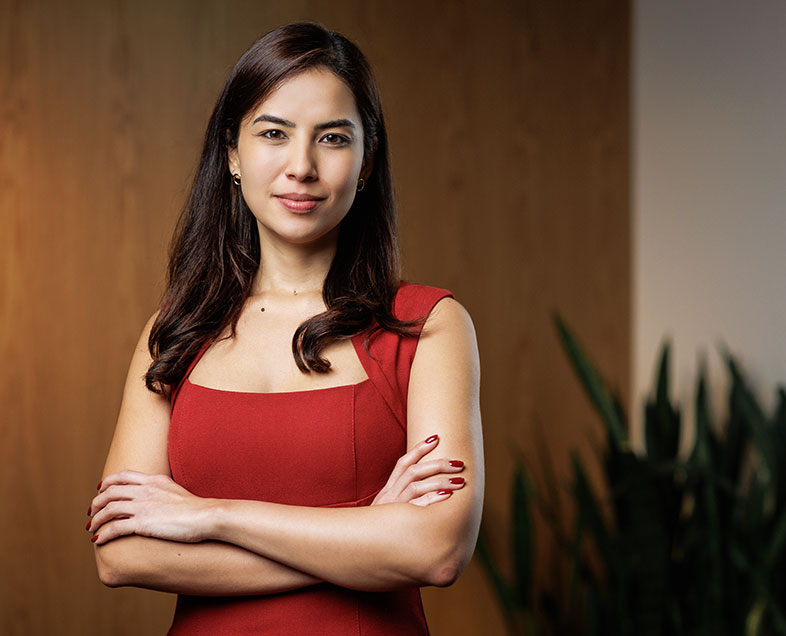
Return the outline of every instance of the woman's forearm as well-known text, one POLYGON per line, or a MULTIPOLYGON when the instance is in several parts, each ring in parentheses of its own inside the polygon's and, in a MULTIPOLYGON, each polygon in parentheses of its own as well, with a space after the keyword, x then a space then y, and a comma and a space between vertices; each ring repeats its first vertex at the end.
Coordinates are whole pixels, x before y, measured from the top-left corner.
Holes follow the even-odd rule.
POLYGON ((237 546, 219 542, 183 543, 132 535, 120 537, 106 544, 96 547, 96 559, 100 580, 110 587, 133 586, 168 592, 195 595, 244 595, 271 594, 300 588, 319 583, 318 579, 237 546))
POLYGON ((458 492, 447 502, 433 506, 421 507, 398 503, 359 508, 312 508, 239 500, 214 500, 212 522, 208 531, 209 538, 234 544, 322 580, 346 587, 371 591, 390 589, 413 585, 450 585, 463 569, 471 556, 479 522, 478 514, 467 513, 470 493, 458 492), (459 502, 459 497, 466 494, 467 499, 459 502))
MULTIPOLYGON (((428 550, 429 558, 419 558, 417 546, 412 542, 402 550, 396 547, 427 517, 444 530, 457 525, 449 520, 468 503, 449 502, 464 486, 464 479, 451 476, 464 471, 463 462, 440 459, 418 463, 437 443, 433 439, 417 445, 399 461, 390 478, 370 507, 342 509, 314 508, 238 501, 205 499, 194 496, 166 475, 152 475, 126 470, 104 477, 89 510, 93 517, 87 528, 93 535, 100 578, 109 586, 127 585, 188 594, 264 594, 289 590, 324 581, 361 589, 388 589, 411 585, 448 583, 450 576, 440 564, 452 556, 451 551, 428 550), (318 559, 314 569, 288 564, 264 552, 261 545, 267 535, 289 534, 288 526, 302 522, 312 528, 307 532, 295 531, 281 553, 329 555, 329 537, 382 535, 378 530, 396 526, 395 541, 375 546, 381 558, 360 560, 361 570, 353 575, 357 547, 368 553, 361 540, 338 544, 339 563, 318 559), (441 515, 420 515, 420 510, 450 506, 441 515), (312 526, 326 521, 325 534, 312 526), (225 512, 236 520, 230 524, 222 521, 225 512), (361 520, 362 528, 346 531, 361 520), (328 578, 316 572, 332 573, 328 578), (248 530, 254 537, 244 536, 248 530)), ((414 531, 417 545, 433 543, 432 532, 414 531)), ((448 540, 439 543, 448 547, 456 542, 448 540)))

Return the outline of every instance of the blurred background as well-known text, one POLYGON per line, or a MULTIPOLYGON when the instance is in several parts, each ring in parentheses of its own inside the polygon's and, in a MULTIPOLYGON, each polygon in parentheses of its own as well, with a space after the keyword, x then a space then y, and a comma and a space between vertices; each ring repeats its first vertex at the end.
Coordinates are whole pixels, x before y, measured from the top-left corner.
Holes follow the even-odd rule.
MULTIPOLYGON (((376 70, 391 141, 406 279, 451 289, 473 316, 480 346, 487 481, 485 519, 495 546, 504 544, 509 517, 509 482, 516 455, 535 465, 547 448, 559 482, 568 483, 572 451, 586 459, 590 480, 603 487, 595 452, 605 436, 561 349, 551 316, 558 311, 582 340, 597 367, 632 414, 632 444, 643 445, 636 414, 651 382, 658 345, 668 333, 674 341, 674 394, 690 401, 697 351, 710 353, 712 382, 722 382, 713 351, 720 339, 738 353, 766 404, 772 404, 771 386, 786 379, 786 294, 781 280, 785 265, 786 5, 779 1, 600 0, 559 2, 515 0, 290 1, 285 3, 205 0, 28 0, 0 0, 0 562, 0 634, 72 636, 165 634, 175 597, 139 589, 105 589, 98 580, 84 523, 110 441, 132 348, 163 290, 167 245, 197 162, 207 119, 223 82, 240 54, 261 34, 288 21, 316 20, 356 41, 376 70)), ((505 632, 503 615, 482 568, 475 560, 452 588, 423 590, 433 636, 505 632)), ((533 566, 535 586, 551 584, 555 548, 543 532, 533 566)))

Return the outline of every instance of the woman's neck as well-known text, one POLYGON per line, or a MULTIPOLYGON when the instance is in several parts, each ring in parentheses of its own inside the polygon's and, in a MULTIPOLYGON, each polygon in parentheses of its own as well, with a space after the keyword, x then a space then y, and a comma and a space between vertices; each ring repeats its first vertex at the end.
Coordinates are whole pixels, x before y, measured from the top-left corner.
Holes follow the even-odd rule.
POLYGON ((325 237, 317 243, 311 243, 302 245, 264 239, 260 236, 260 265, 256 275, 252 289, 252 295, 268 294, 281 295, 321 294, 323 285, 335 254, 337 242, 335 238, 325 237))

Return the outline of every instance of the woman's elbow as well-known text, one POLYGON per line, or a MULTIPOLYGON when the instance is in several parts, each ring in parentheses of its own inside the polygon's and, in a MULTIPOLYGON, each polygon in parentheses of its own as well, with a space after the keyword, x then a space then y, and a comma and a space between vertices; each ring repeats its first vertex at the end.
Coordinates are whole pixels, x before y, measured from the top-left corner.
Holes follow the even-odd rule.
POLYGON ((421 556, 420 563, 424 565, 420 573, 422 585, 445 587, 452 585, 467 566, 473 554, 478 535, 479 523, 475 515, 462 518, 454 517, 446 522, 438 517, 431 517, 430 514, 437 515, 437 510, 431 511, 424 509, 425 527, 420 535, 424 540, 418 550, 421 556))
POLYGON ((98 577, 101 582, 106 586, 112 588, 121 587, 128 584, 130 574, 127 563, 131 560, 124 558, 123 547, 119 542, 123 541, 119 539, 95 548, 95 555, 98 577))
MULTIPOLYGON (((429 564, 424 576, 424 584, 436 587, 448 587, 454 583, 467 566, 472 554, 472 548, 468 544, 468 540, 456 540, 452 545, 446 546, 444 550, 439 551, 436 557, 429 564)), ((474 548, 474 540, 471 544, 474 548)))
POLYGON ((110 565, 103 559, 97 556, 96 557, 97 572, 99 580, 106 586, 112 588, 120 587, 122 585, 118 571, 110 565))
POLYGON ((454 563, 445 563, 435 566, 426 576, 426 584, 430 586, 439 587, 448 587, 454 583, 463 570, 463 568, 454 563))

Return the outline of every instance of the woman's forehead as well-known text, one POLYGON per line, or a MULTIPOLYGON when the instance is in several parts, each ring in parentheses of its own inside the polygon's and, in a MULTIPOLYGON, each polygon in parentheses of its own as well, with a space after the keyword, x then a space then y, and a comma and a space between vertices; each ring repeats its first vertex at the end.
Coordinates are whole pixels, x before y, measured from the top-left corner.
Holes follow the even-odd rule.
POLYGON ((344 119, 353 122, 358 129, 362 125, 355 98, 351 90, 345 82, 331 71, 323 68, 314 68, 299 73, 285 79, 277 86, 258 104, 251 110, 246 118, 248 125, 253 125, 255 119, 263 115, 270 115, 286 120, 297 125, 299 119, 302 123, 313 124, 344 119))

